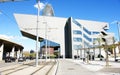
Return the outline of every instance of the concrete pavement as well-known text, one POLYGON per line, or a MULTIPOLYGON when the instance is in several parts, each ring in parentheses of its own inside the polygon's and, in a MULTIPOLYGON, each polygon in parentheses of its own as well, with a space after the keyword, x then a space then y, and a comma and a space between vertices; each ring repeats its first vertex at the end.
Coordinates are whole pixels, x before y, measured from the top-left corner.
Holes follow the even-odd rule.
POLYGON ((84 67, 79 64, 78 65, 75 61, 74 63, 74 60, 70 59, 71 60, 66 59, 68 60, 64 59, 66 60, 61 59, 63 60, 59 60, 59 66, 57 67, 59 67, 56 75, 105 75, 103 74, 98 72, 92 71, 91 71, 88 69, 84 67))
POLYGON ((99 73, 97 74, 100 75, 98 74, 105 75, 120 75, 120 60, 119 62, 115 62, 112 60, 109 61, 109 66, 106 67, 106 62, 104 61, 94 60, 96 61, 89 61, 89 64, 85 62, 84 62, 81 60, 68 60, 75 63, 76 63, 89 70, 90 71, 99 73))
MULTIPOLYGON (((58 59, 59 63, 58 64, 58 68, 56 65, 56 68, 55 66, 53 70, 54 72, 54 74, 52 74, 53 72, 51 74, 48 75, 120 75, 120 61, 118 62, 109 62, 110 66, 109 67, 105 67, 106 63, 105 65, 105 61, 100 61, 98 60, 94 61, 90 61, 89 64, 85 62, 81 61, 83 60, 68 59, 58 59), (56 70, 57 68, 57 72, 55 72, 56 70)), ((27 68, 22 70, 15 73, 13 74, 16 75, 22 75, 20 74, 24 75, 28 75, 33 71, 35 71, 33 70, 38 68, 39 67, 30 66, 27 68), (27 73, 27 74, 24 73, 28 72, 27 73)), ((0 67, 1 71, 6 68, 6 69, 10 67, 10 66, 6 67, 0 67)), ((33 61, 29 61, 27 62, 31 62, 33 61)), ((1 62, 0 64, 1 66, 1 62)), ((8 64, 10 64, 9 62, 8 64)), ((41 66, 40 64, 39 66, 41 66)))

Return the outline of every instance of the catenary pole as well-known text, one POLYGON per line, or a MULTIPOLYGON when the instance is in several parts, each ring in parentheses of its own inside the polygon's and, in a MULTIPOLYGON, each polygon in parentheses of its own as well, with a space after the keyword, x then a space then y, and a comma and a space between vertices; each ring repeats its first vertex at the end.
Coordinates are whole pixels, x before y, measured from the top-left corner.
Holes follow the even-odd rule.
POLYGON ((39 39, 38 35, 38 31, 39 19, 40 10, 40 6, 39 3, 40 5, 40 0, 37 0, 38 8, 37 19, 36 32, 36 68, 38 65, 38 37, 39 39))
POLYGON ((117 23, 118 31, 119 41, 120 43, 120 26, 118 21, 117 23))

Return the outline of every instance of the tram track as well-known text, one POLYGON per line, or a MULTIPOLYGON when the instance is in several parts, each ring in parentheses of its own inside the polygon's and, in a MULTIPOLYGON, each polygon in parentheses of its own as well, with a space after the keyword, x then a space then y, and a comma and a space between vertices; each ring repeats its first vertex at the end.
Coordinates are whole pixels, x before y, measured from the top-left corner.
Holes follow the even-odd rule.
POLYGON ((38 74, 46 75, 50 75, 50 73, 55 65, 56 64, 56 60, 48 62, 47 62, 41 67, 29 75, 40 75, 38 74))
POLYGON ((35 62, 31 62, 29 63, 21 64, 15 67, 6 69, 1 71, 0 70, 1 74, 2 75, 8 75, 13 73, 24 69, 29 67, 29 65, 31 65, 35 62))
POLYGON ((33 62, 31 62, 23 64, 17 65, 16 67, 10 68, 3 70, 2 70, 0 75, 20 75, 24 73, 24 75, 52 75, 56 73, 58 71, 54 70, 56 69, 55 65, 57 64, 57 61, 53 59, 52 60, 45 62, 39 62, 39 64, 36 68, 35 65, 35 63, 33 62))
POLYGON ((40 68, 39 68, 30 74, 31 75, 33 75, 40 70, 46 66, 49 62, 44 63, 40 68))
POLYGON ((45 75, 49 75, 50 71, 51 71, 55 64, 55 61, 53 64, 48 71, 48 73, 47 71, 45 75))

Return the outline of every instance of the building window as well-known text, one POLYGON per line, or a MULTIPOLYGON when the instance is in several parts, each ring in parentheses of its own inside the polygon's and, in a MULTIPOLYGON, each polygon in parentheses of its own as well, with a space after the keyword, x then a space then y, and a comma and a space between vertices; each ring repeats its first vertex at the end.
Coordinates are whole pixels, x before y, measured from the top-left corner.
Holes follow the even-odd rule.
POLYGON ((78 30, 73 30, 73 34, 82 34, 82 32, 78 30))
POLYGON ((84 35, 84 39, 85 37, 90 43, 92 40, 92 39, 88 37, 88 36, 84 34, 83 37, 84 35))
POLYGON ((80 45, 75 45, 73 46, 75 50, 78 50, 82 48, 82 46, 80 45))
POLYGON ((76 42, 82 42, 82 39, 80 38, 75 38, 74 36, 73 41, 76 42))
POLYGON ((82 25, 80 23, 73 19, 72 21, 73 23, 81 28, 82 25))
POLYGON ((93 32, 93 34, 99 34, 101 32, 93 32))
POLYGON ((85 48, 90 48, 90 44, 85 41, 84 40, 84 44, 85 48))
POLYGON ((83 26, 83 30, 90 35, 91 35, 91 32, 89 31, 84 27, 83 26))

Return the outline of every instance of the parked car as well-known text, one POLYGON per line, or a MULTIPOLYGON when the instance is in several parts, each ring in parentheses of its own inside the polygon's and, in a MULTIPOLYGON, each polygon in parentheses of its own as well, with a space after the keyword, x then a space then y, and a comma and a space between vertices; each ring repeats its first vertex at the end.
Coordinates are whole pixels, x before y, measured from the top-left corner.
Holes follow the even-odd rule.
POLYGON ((25 57, 19 57, 18 62, 22 62, 27 60, 26 59, 25 57))
POLYGON ((5 60, 6 64, 8 62, 12 62, 11 57, 6 57, 5 60))
POLYGON ((7 56, 5 59, 6 64, 8 62, 15 62, 16 60, 16 58, 14 57, 7 56))
POLYGON ((14 62, 15 62, 17 58, 13 57, 11 57, 11 61, 14 62))
POLYGON ((120 57, 117 56, 115 60, 117 62, 119 59, 120 61, 120 57))

